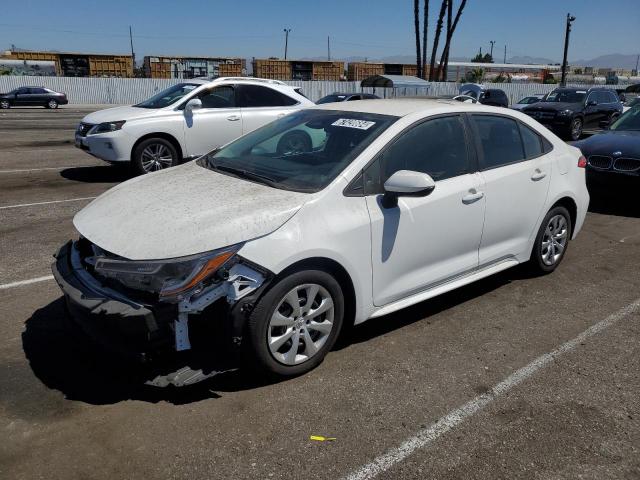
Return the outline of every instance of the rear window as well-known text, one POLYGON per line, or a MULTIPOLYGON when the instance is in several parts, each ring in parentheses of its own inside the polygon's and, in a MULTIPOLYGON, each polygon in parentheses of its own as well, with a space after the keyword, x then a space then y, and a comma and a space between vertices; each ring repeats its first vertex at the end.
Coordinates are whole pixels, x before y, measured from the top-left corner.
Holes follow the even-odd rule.
POLYGON ((506 117, 487 115, 471 115, 477 130, 482 145, 483 157, 481 166, 483 170, 490 169, 517 162, 525 158, 524 148, 519 129, 518 124, 515 120, 506 117))
POLYGON ((268 87, 253 85, 239 85, 239 91, 240 106, 245 108, 256 107, 267 107, 290 106, 297 104, 298 102, 292 98, 280 92, 268 87))

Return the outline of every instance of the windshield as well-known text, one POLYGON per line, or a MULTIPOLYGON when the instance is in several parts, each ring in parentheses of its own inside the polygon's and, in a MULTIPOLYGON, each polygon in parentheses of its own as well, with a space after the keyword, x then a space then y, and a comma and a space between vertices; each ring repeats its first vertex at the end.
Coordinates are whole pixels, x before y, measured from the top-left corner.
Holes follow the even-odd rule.
POLYGON ((398 117, 365 113, 330 110, 301 110, 273 122, 238 139, 219 150, 211 152, 198 162, 201 166, 281 189, 313 193, 324 188, 355 159, 357 155, 395 121, 398 117))
POLYGON ((640 104, 637 104, 625 113, 616 121, 611 125, 610 130, 614 130, 623 131, 627 130, 640 131, 640 104))
POLYGON ((164 108, 174 103, 196 88, 200 86, 200 84, 188 83, 181 83, 170 87, 162 91, 148 99, 134 106, 142 108, 164 108))
POLYGON ((586 91, 566 90, 554 90, 546 97, 545 101, 548 102, 578 103, 580 103, 584 101, 586 95, 586 91))
POLYGON ((532 97, 526 97, 522 99, 517 103, 520 104, 532 104, 537 102, 541 100, 537 97, 530 96, 532 97))
POLYGON ((460 95, 463 95, 478 99, 477 98, 477 91, 470 90, 466 90, 462 92, 461 91, 460 95))
POLYGON ((327 103, 340 102, 345 100, 346 96, 347 95, 340 95, 332 94, 334 95, 329 95, 324 97, 317 101, 317 104, 323 104, 327 103))

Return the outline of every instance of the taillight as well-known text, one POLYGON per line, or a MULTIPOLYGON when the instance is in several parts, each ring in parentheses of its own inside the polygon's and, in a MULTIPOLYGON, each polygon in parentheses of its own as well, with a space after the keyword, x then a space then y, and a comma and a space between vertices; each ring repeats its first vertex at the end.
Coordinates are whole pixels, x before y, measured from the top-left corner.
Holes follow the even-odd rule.
POLYGON ((580 157, 577 164, 578 168, 586 168, 587 164, 587 161, 585 157, 584 156, 580 156, 580 157))

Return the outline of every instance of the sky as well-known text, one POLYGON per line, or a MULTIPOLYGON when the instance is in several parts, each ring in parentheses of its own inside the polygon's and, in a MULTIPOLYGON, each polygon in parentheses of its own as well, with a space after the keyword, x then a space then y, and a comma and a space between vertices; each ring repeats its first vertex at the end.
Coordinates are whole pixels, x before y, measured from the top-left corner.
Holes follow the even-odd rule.
MULTIPOLYGON (((415 41, 413 27, 413 2, 409 0, 222 0, 111 0, 107 2, 90 0, 17 0, 0 15, 0 50, 9 49, 12 44, 21 49, 106 53, 130 53, 129 24, 133 30, 134 50, 139 61, 145 55, 227 56, 249 58, 282 57, 284 53, 284 28, 290 28, 288 58, 322 57, 327 55, 327 36, 331 36, 331 53, 333 58, 364 56, 372 59, 400 55, 415 55, 415 41)), ((482 47, 483 53, 489 51, 491 39, 495 41, 494 57, 501 60, 507 44, 507 57, 527 55, 561 61, 567 12, 577 16, 572 32, 569 60, 588 59, 609 53, 640 54, 640 0, 468 0, 452 44, 452 56, 471 58, 482 47)), ((429 44, 432 38, 440 0, 431 0, 429 44)), ((455 9, 461 0, 454 0, 455 9)))

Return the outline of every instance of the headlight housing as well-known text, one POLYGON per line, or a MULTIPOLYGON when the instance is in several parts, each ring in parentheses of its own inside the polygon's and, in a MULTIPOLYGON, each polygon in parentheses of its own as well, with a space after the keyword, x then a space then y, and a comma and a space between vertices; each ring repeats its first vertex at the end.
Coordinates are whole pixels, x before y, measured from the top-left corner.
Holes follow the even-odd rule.
POLYGON ((558 112, 558 115, 563 116, 569 116, 573 114, 573 111, 571 110, 566 109, 558 112))
POLYGON ((107 122, 101 123, 96 125, 90 129, 87 135, 91 135, 105 133, 113 132, 121 129, 126 122, 127 121, 121 120, 123 121, 107 122))
POLYGON ((196 255, 165 260, 134 261, 123 259, 98 256, 95 260, 94 268, 96 273, 104 277, 115 279, 127 288, 155 293, 164 301, 180 301, 185 294, 198 289, 235 256, 241 245, 236 246, 196 255))

